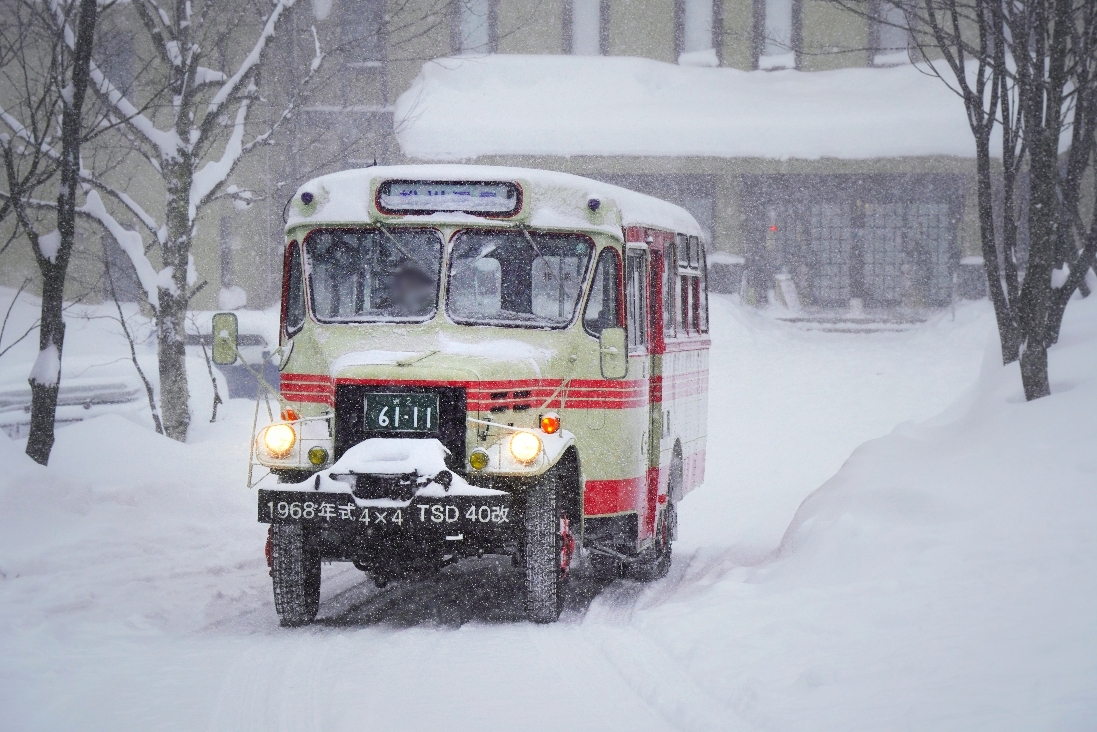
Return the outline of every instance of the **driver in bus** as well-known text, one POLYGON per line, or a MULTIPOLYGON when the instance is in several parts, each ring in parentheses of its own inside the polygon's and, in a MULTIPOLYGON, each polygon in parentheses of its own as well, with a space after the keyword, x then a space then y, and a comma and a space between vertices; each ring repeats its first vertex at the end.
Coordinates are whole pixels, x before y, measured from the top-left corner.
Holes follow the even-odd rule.
POLYGON ((414 316, 419 315, 430 310, 436 294, 436 287, 434 279, 417 267, 405 263, 392 277, 391 282, 390 297, 392 305, 397 314, 401 316, 414 316))

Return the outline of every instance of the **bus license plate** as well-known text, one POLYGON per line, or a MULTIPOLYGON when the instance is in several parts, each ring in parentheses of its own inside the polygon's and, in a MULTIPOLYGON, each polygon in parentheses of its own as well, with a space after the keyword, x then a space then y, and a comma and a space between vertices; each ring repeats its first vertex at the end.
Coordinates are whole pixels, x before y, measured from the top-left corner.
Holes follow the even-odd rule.
POLYGON ((439 395, 430 393, 370 393, 365 396, 365 430, 370 431, 411 432, 437 432, 439 416, 439 395))

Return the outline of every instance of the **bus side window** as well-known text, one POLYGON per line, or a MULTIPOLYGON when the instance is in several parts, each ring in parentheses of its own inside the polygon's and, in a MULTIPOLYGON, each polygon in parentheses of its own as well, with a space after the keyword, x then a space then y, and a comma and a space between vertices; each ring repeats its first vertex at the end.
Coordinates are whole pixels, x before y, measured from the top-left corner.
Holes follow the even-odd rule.
POLYGON ((606 247, 601 252, 598 258, 591 288, 583 316, 583 325, 586 332, 596 338, 600 336, 602 329, 620 325, 619 310, 620 306, 618 297, 619 289, 619 258, 616 250, 611 247, 606 247))
POLYGON ((688 244, 688 237, 683 234, 679 234, 676 236, 677 244, 678 265, 683 268, 688 267, 689 263, 688 244))
POLYGON ((677 276, 677 259, 676 248, 673 242, 668 242, 664 251, 663 263, 664 267, 663 285, 664 329, 664 337, 674 338, 676 330, 676 315, 675 308, 677 276))
POLYGON ((700 277, 691 277, 692 293, 692 330, 695 334, 700 332, 701 319, 700 312, 700 277))
POLYGON ((709 333, 709 327, 708 297, 707 286, 707 262, 703 247, 699 252, 700 256, 700 271, 701 275, 700 296, 700 329, 702 333, 709 333))
POLYGON ((646 335, 647 313, 646 280, 646 251, 627 251, 626 266, 626 308, 628 327, 628 343, 630 350, 643 348, 647 341, 646 335))
POLYGON ((303 286, 302 266, 300 248, 297 242, 292 241, 288 250, 285 261, 283 319, 287 337, 292 337, 303 327, 305 318, 305 306, 303 286))
POLYGON ((690 277, 686 275, 680 275, 680 281, 681 303, 680 315, 681 313, 681 329, 683 335, 688 335, 690 327, 690 321, 689 323, 691 309, 690 304, 690 295, 691 291, 690 282, 690 277))

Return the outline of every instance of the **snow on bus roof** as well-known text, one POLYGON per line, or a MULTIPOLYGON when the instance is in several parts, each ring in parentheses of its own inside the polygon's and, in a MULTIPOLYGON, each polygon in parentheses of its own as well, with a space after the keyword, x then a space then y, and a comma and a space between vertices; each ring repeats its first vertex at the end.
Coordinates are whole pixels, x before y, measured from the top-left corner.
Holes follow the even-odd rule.
MULTIPOLYGON (((452 181, 526 181, 533 190, 524 190, 525 206, 531 211, 527 222, 533 228, 599 230, 620 237, 622 232, 616 222, 599 225, 591 223, 586 207, 587 200, 594 198, 615 204, 621 213, 621 226, 648 225, 703 237, 701 228, 690 213, 675 204, 617 186, 567 173, 528 168, 450 164, 380 166, 342 171, 314 178, 301 186, 293 195, 296 202, 306 191, 316 197, 316 210, 307 216, 298 206, 290 206, 286 229, 302 224, 364 223, 371 220, 370 190, 374 181, 395 180, 452 181), (556 194, 561 191, 572 194, 565 199, 556 194)), ((440 212, 431 214, 403 216, 402 221, 417 223, 488 223, 499 220, 465 213, 440 212)))

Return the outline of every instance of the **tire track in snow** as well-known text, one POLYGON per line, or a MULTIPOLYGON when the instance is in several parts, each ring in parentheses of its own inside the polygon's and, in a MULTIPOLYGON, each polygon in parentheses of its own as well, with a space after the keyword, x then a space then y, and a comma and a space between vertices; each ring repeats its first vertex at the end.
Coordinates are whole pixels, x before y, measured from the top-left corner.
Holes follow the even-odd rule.
POLYGON ((649 608, 677 598, 680 588, 686 585, 696 553, 683 563, 679 560, 673 563, 669 576, 647 586, 626 580, 619 580, 606 587, 587 612, 580 627, 581 632, 592 646, 598 648, 606 663, 669 728, 689 732, 752 730, 757 727, 741 717, 735 709, 713 696, 692 680, 690 671, 643 630, 644 622, 637 623, 637 616, 649 608))

